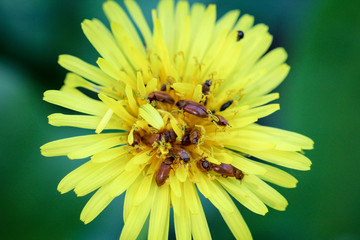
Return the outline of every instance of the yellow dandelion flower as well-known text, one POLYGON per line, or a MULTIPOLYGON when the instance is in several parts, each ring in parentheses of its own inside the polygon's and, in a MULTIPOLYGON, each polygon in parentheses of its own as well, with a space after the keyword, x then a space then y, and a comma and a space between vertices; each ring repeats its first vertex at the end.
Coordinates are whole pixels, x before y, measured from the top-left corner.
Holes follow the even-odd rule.
POLYGON ((124 226, 119 239, 136 239, 145 221, 149 217, 148 239, 167 239, 170 213, 172 207, 177 239, 212 239, 198 192, 207 198, 218 209, 236 239, 252 239, 250 232, 230 195, 254 213, 265 215, 269 207, 279 210, 286 210, 287 200, 266 182, 289 188, 295 187, 297 182, 295 178, 274 165, 300 170, 310 170, 311 161, 303 155, 303 149, 313 149, 313 141, 303 135, 257 124, 258 119, 268 116, 279 109, 279 104, 268 104, 280 96, 276 93, 269 93, 280 84, 288 74, 289 66, 285 63, 287 55, 283 48, 277 48, 266 53, 272 41, 267 25, 261 24, 254 25, 254 18, 246 14, 239 17, 240 11, 231 11, 216 21, 216 5, 194 4, 190 7, 187 1, 180 1, 175 5, 173 0, 160 0, 157 10, 152 10, 153 32, 150 28, 136 2, 132 0, 125 0, 126 7, 131 16, 132 21, 115 1, 106 1, 103 6, 111 27, 111 32, 98 19, 86 20, 81 25, 86 36, 101 56, 95 66, 69 55, 60 55, 58 64, 72 72, 67 74, 64 86, 59 90, 49 90, 44 93, 44 101, 82 113, 71 115, 56 113, 49 116, 49 124, 56 126, 68 126, 96 130, 93 134, 57 140, 43 145, 40 150, 44 156, 67 156, 71 159, 81 159, 91 157, 89 161, 67 175, 59 184, 58 189, 63 194, 73 189, 79 197, 96 191, 84 208, 80 217, 83 222, 89 223, 116 197, 125 193, 124 212, 124 226), (97 100, 90 97, 81 90, 86 89, 98 94, 97 100))

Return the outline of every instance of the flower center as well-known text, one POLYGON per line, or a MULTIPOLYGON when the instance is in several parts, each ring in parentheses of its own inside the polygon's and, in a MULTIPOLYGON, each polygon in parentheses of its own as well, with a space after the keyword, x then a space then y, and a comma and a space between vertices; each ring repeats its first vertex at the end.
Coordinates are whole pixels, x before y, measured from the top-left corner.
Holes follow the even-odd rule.
MULTIPOLYGON (((175 171, 181 166, 188 168, 189 165, 196 167, 203 172, 214 171, 224 176, 229 176, 238 178, 242 178, 242 172, 228 164, 217 164, 211 163, 207 160, 209 152, 205 153, 201 145, 207 149, 221 145, 213 138, 213 134, 224 132, 229 125, 228 121, 214 110, 208 109, 207 106, 208 98, 211 94, 210 88, 213 80, 207 80, 202 84, 202 88, 200 93, 202 98, 198 102, 189 99, 185 99, 170 85, 161 85, 161 91, 156 91, 149 93, 147 98, 150 103, 160 114, 164 123, 164 127, 160 129, 154 128, 144 120, 138 120, 133 127, 132 133, 132 142, 131 146, 137 151, 141 151, 150 149, 153 156, 151 164, 155 164, 156 171, 155 180, 159 186, 163 185, 169 176, 171 169, 175 171), (211 138, 207 133, 212 133, 211 138)), ((231 100, 221 105, 219 112, 223 111, 231 105, 233 101, 231 100)))

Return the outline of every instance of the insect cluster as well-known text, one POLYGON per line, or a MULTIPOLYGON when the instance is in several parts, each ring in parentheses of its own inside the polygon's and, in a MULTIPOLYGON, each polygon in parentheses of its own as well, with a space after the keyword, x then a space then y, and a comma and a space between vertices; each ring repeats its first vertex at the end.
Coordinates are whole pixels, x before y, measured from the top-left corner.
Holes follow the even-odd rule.
POLYGON ((162 161, 156 173, 155 178, 157 185, 160 186, 164 184, 170 173, 171 166, 175 160, 180 161, 187 163, 190 161, 191 157, 190 153, 184 148, 186 146, 197 145, 201 137, 201 134, 199 130, 195 128, 191 129, 186 127, 185 133, 181 141, 176 141, 176 133, 172 130, 167 130, 161 133, 147 134, 146 133, 141 136, 140 132, 134 131, 133 135, 134 137, 133 146, 144 144, 147 146, 152 147, 161 142, 167 143, 171 144, 171 148, 169 148, 169 152, 167 155, 166 159, 162 161))
MULTIPOLYGON (((196 127, 185 127, 182 139, 177 139, 177 136, 174 130, 170 129, 165 130, 154 133, 149 133, 145 131, 133 131, 133 142, 132 146, 139 146, 143 145, 154 148, 162 144, 167 146, 168 152, 158 168, 155 175, 155 179, 158 186, 160 186, 164 184, 169 176, 174 163, 188 163, 191 158, 189 146, 197 146, 202 137, 201 131, 196 127)), ((221 127, 229 126, 229 122, 222 116, 206 108, 206 98, 203 104, 190 100, 179 100, 176 102, 172 95, 166 91, 167 87, 165 84, 161 86, 161 91, 155 91, 148 94, 148 100, 151 102, 157 102, 176 107, 186 113, 196 117, 205 119, 208 118, 217 125, 221 127)), ((225 177, 234 177, 238 179, 242 179, 243 173, 238 169, 228 164, 222 164, 218 165, 208 162, 205 157, 200 159, 197 163, 197 167, 203 172, 213 171, 220 174, 225 177)), ((205 97, 210 93, 210 91, 212 80, 206 80, 202 85, 202 92, 205 97)), ((224 103, 220 108, 220 112, 225 110, 233 103, 233 99, 224 103)))

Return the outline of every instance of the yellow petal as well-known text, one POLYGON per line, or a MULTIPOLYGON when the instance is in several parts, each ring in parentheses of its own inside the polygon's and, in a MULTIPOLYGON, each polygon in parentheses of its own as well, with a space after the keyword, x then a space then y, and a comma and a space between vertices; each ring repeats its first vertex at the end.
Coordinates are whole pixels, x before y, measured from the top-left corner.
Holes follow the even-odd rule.
MULTIPOLYGON (((48 116, 49 124, 53 125, 54 126, 65 126, 81 128, 90 129, 96 129, 99 125, 102 119, 100 116, 80 115, 70 115, 64 114, 56 113, 48 116)), ((113 119, 111 119, 104 127, 104 129, 117 129, 122 130, 123 126, 117 121, 113 119)))
POLYGON ((164 127, 164 122, 161 116, 157 110, 151 105, 149 104, 144 104, 146 105, 142 105, 139 110, 139 115, 153 127, 157 129, 162 129, 160 128, 164 127))
POLYGON ((175 176, 173 171, 172 171, 169 177, 169 179, 171 190, 177 197, 181 197, 182 193, 182 188, 179 180, 175 176))
POLYGON ((133 198, 134 203, 132 204, 137 205, 142 204, 143 202, 147 197, 151 188, 151 184, 153 183, 153 175, 147 175, 149 176, 144 176, 141 181, 140 185, 134 195, 134 200, 133 198))
POLYGON ((117 45, 113 36, 105 26, 97 19, 91 20, 85 20, 81 25, 85 35, 95 48, 109 63, 113 65, 124 69, 126 73, 132 77, 136 76, 135 75, 134 71, 125 57, 117 45))
POLYGON ((150 190, 148 195, 142 204, 132 207, 127 217, 123 228, 121 233, 120 240, 138 239, 137 238, 149 214, 149 212, 152 206, 154 194, 156 188, 153 186, 150 190))
POLYGON ((123 172, 111 183, 109 191, 109 194, 114 197, 121 195, 124 191, 126 191, 129 186, 135 181, 137 177, 141 174, 144 167, 145 166, 138 166, 140 167, 136 167, 134 170, 130 171, 125 171, 123 172))
POLYGON ((138 107, 136 99, 134 95, 131 87, 129 86, 131 85, 126 85, 125 90, 125 91, 128 101, 130 109, 128 110, 133 114, 131 115, 137 116, 138 114, 138 107))
POLYGON ((103 8, 106 15, 110 22, 115 22, 121 25, 126 31, 127 35, 131 40, 139 51, 145 53, 144 47, 139 35, 132 22, 129 18, 124 10, 114 1, 107 1, 103 4, 103 8))
POLYGON ((168 231, 167 227, 169 219, 170 207, 170 195, 169 186, 166 184, 158 188, 157 192, 154 198, 153 204, 151 209, 149 225, 148 239, 151 240, 164 239, 168 239, 166 232, 168 231))
POLYGON ((82 148, 75 151, 71 151, 67 156, 71 159, 80 159, 88 157, 93 155, 97 153, 113 147, 116 146, 121 145, 127 143, 123 140, 122 140, 117 136, 113 137, 102 140, 93 144, 87 145, 82 148))
POLYGON ((220 212, 233 213, 235 210, 234 205, 233 205, 231 200, 227 193, 223 190, 222 186, 212 180, 207 180, 207 184, 211 193, 211 197, 210 195, 209 199, 215 207, 219 209, 220 212))
POLYGON ((189 211, 187 207, 186 206, 184 199, 177 196, 172 192, 171 193, 171 202, 173 207, 174 213, 174 223, 176 238, 179 239, 186 239, 191 240, 191 221, 189 211))
POLYGON ((199 214, 200 212, 200 207, 198 204, 197 199, 198 195, 194 185, 189 181, 185 181, 183 187, 184 185, 184 196, 186 196, 186 204, 192 214, 199 214))
POLYGON ((115 114, 123 120, 128 126, 132 126, 135 121, 135 119, 124 107, 122 103, 111 98, 106 96, 106 95, 100 93, 98 96, 109 108, 113 110, 115 114))
POLYGON ((97 126, 95 132, 96 133, 100 133, 105 129, 109 122, 113 114, 113 111, 110 109, 108 109, 108 110, 97 126))
POLYGON ((283 187, 290 188, 295 188, 298 181, 297 182, 296 178, 289 174, 275 167, 269 166, 269 165, 257 162, 253 163, 256 164, 260 166, 266 170, 267 171, 263 174, 259 174, 261 175, 257 176, 264 180, 283 187))
POLYGON ((229 200, 232 204, 233 208, 235 209, 234 211, 230 213, 221 211, 220 212, 226 223, 230 229, 236 239, 239 239, 252 240, 252 237, 249 229, 246 223, 242 217, 240 213, 230 198, 229 200))
POLYGON ((66 155, 72 152, 80 150, 84 147, 90 145, 95 144, 100 141, 114 137, 118 137, 120 139, 126 133, 107 133, 103 134, 100 134, 86 135, 68 138, 56 140, 45 144, 40 148, 41 150, 42 155, 47 156, 59 156, 66 155))
POLYGON ((114 197, 112 197, 108 194, 108 190, 109 186, 107 185, 99 189, 92 197, 87 203, 81 213, 80 218, 85 224, 89 223, 90 222, 101 213, 104 208, 112 201, 114 197))
POLYGON ((69 191, 70 191, 77 186, 79 182, 87 176, 89 175, 96 170, 99 166, 91 162, 87 162, 85 163, 68 174, 62 179, 58 185, 57 190, 63 194, 69 191))
POLYGON ((306 157, 303 154, 295 152, 289 151, 272 150, 262 151, 252 151, 244 149, 239 149, 242 151, 255 157, 275 164, 289 168, 300 170, 309 170, 311 165, 311 161, 306 157))
POLYGON ((227 178, 219 178, 217 179, 228 192, 239 202, 250 210, 256 213, 261 215, 265 215, 268 211, 268 210, 264 203, 251 191, 243 184, 239 180, 235 179, 227 178))
POLYGON ((95 163, 101 163, 110 161, 116 158, 121 157, 128 160, 129 150, 127 147, 128 146, 119 146, 121 147, 110 148, 112 149, 107 149, 101 152, 95 154, 91 157, 91 161, 95 163))
POLYGON ((98 68, 85 62, 78 58, 70 55, 60 55, 59 58, 58 63, 63 67, 95 83, 106 86, 110 85, 110 83, 112 83, 116 82, 116 81, 104 73, 98 68))
POLYGON ((146 20, 145 19, 142 12, 140 8, 136 2, 132 0, 124 0, 125 4, 131 16, 133 21, 135 22, 144 38, 147 46, 150 46, 151 44, 151 32, 146 20))
MULTIPOLYGON (((189 206, 189 202, 187 200, 186 203, 187 207, 190 209, 191 215, 190 213, 192 235, 194 240, 204 240, 211 239, 211 236, 207 222, 198 194, 196 193, 194 196, 194 201, 191 201, 192 204, 196 204, 193 206, 189 206), (196 212, 191 212, 191 208, 197 209, 199 210, 195 213, 196 212)), ((185 192, 184 190, 184 195, 186 195, 185 192)))
POLYGON ((271 207, 277 210, 281 211, 285 210, 288 204, 287 200, 279 193, 274 189, 254 175, 247 175, 243 180, 243 184, 244 184, 254 193, 266 204, 271 207))
POLYGON ((44 95, 43 100, 56 105, 76 111, 92 115, 103 116, 106 112, 108 110, 105 105, 101 102, 96 100, 94 100, 88 97, 82 97, 67 93, 62 91, 53 90, 49 90, 44 93, 44 95))
POLYGON ((79 196, 83 196, 93 191, 107 183, 111 181, 120 174, 123 170, 125 166, 124 162, 128 159, 119 158, 105 164, 98 164, 96 165, 104 165, 102 166, 98 166, 97 169, 87 176, 80 181, 76 186, 74 190, 78 197, 79 196))

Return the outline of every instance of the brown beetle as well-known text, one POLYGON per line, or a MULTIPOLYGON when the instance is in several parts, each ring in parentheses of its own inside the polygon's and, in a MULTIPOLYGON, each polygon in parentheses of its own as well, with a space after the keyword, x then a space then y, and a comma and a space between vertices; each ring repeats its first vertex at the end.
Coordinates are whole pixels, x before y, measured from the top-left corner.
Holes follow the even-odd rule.
POLYGON ((190 136, 189 135, 191 131, 191 129, 190 128, 186 128, 185 130, 185 134, 183 136, 181 143, 181 145, 186 146, 190 145, 191 144, 190 140, 190 136))
POLYGON ((170 174, 171 166, 175 158, 169 157, 162 161, 159 167, 156 172, 155 176, 155 180, 158 186, 162 186, 166 181, 170 174))
POLYGON ((208 160, 207 162, 206 158, 206 157, 202 159, 204 160, 199 160, 197 163, 197 167, 198 167, 200 171, 204 172, 208 172, 208 171, 212 170, 212 165, 208 160))
POLYGON ((151 93, 149 93, 148 98, 151 102, 153 101, 157 101, 165 103, 171 104, 171 105, 175 103, 175 101, 172 96, 168 93, 163 91, 155 91, 151 93))
POLYGON ((139 133, 140 132, 134 131, 133 134, 133 144, 131 146, 139 145, 141 141, 141 137, 139 133))
POLYGON ((175 130, 166 130, 165 132, 161 134, 161 139, 163 139, 167 142, 171 143, 176 141, 177 136, 175 132, 173 131, 175 130))
POLYGON ((192 144, 197 144, 200 139, 201 135, 200 131, 197 129, 192 129, 189 136, 189 139, 192 144))
POLYGON ((190 161, 191 156, 190 155, 186 150, 180 147, 172 147, 169 152, 170 152, 171 157, 175 158, 179 158, 185 162, 185 163, 190 161))
POLYGON ((222 126, 228 126, 229 124, 229 122, 223 117, 219 115, 215 114, 214 114, 219 120, 217 121, 213 120, 215 121, 217 125, 222 126))
POLYGON ((190 100, 179 100, 176 104, 176 105, 179 109, 183 109, 184 111, 201 118, 206 118, 208 117, 208 113, 206 107, 194 101, 190 100))
POLYGON ((236 168, 229 164, 226 164, 222 163, 219 165, 213 164, 212 169, 213 170, 218 173, 224 176, 229 177, 234 177, 240 180, 243 179, 244 175, 242 171, 236 168))
POLYGON ((244 175, 242 171, 234 167, 232 168, 235 170, 233 170, 235 178, 241 180, 244 178, 244 175))
POLYGON ((142 141, 145 145, 152 146, 154 142, 158 142, 157 143, 161 140, 161 135, 158 133, 154 133, 156 134, 149 134, 145 135, 142 137, 142 141))
POLYGON ((212 80, 206 80, 205 83, 202 84, 202 92, 204 95, 208 95, 209 91, 210 91, 211 81, 212 80))
POLYGON ((197 166, 199 169, 199 170, 203 172, 214 171, 226 177, 234 177, 237 179, 242 180, 244 177, 244 175, 242 171, 231 165, 222 163, 219 165, 212 163, 206 160, 206 156, 205 158, 203 158, 197 162, 197 166))
POLYGON ((212 167, 212 171, 213 170, 218 173, 225 176, 230 177, 234 177, 234 174, 232 165, 228 164, 220 163, 222 164, 218 165, 214 164, 212 167))

